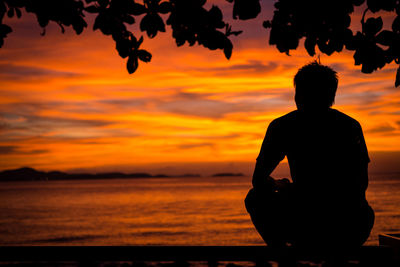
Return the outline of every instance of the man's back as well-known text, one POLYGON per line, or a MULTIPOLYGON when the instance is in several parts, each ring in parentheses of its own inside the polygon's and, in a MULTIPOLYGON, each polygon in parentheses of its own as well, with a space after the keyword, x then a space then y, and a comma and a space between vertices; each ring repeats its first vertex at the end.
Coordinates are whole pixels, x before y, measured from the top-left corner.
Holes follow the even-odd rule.
POLYGON ((337 73, 332 69, 317 62, 313 62, 300 68, 294 78, 296 110, 276 119, 270 123, 257 160, 252 181, 253 187, 245 199, 246 207, 256 228, 265 241, 270 244, 283 244, 288 241, 295 244, 332 245, 362 245, 368 237, 374 221, 374 214, 364 197, 368 182, 368 168, 369 158, 360 123, 348 116, 331 108, 334 102, 338 83, 337 73), (284 179, 277 181, 269 176, 284 157, 288 158, 293 184, 284 179))
POLYGON ((365 191, 367 184, 367 177, 362 177, 361 169, 366 167, 369 161, 368 154, 360 124, 350 117, 334 109, 326 109, 316 114, 295 110, 271 122, 265 141, 267 144, 262 147, 259 158, 272 156, 261 154, 266 153, 275 153, 277 157, 287 156, 293 181, 296 187, 312 192, 323 191, 325 195, 334 195, 339 192, 344 193, 348 192, 351 196, 356 197, 358 192, 365 191), (266 148, 272 145, 274 149, 266 148))
POLYGON ((343 235, 351 234, 355 227, 360 227, 360 212, 368 207, 365 197, 365 191, 368 183, 367 166, 369 161, 368 154, 361 128, 358 122, 350 117, 334 109, 327 109, 314 114, 296 110, 285 115, 271 122, 266 135, 257 161, 276 159, 278 162, 287 156, 293 181, 292 212, 297 214, 293 218, 298 233, 304 236, 299 239, 311 240, 315 238, 331 239, 326 235, 343 239, 343 235))

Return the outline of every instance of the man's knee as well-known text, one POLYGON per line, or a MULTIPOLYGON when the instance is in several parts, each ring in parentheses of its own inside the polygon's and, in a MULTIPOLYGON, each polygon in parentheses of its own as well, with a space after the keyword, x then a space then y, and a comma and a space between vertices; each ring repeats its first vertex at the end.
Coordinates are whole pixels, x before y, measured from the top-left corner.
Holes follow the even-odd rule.
POLYGON ((256 199, 255 192, 254 188, 250 189, 245 199, 245 205, 246 209, 250 214, 253 209, 254 211, 255 201, 256 203, 255 197, 256 199))

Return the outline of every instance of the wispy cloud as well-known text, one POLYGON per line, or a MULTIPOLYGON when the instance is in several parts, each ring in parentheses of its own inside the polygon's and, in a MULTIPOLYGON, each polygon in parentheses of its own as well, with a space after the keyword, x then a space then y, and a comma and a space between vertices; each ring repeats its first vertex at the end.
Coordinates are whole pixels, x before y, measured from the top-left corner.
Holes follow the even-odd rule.
MULTIPOLYGON (((138 71, 132 75, 127 74, 124 60, 118 57, 113 39, 90 30, 77 37, 70 31, 62 35, 56 25, 50 26, 45 37, 40 37, 40 27, 33 28, 35 18, 28 15, 15 23, 14 31, 1 50, 0 73, 0 168, 28 165, 51 169, 105 169, 109 166, 129 166, 159 162, 177 163, 214 161, 225 162, 243 162, 254 161, 269 122, 295 108, 294 100, 293 77, 299 67, 314 60, 306 54, 302 45, 289 56, 279 53, 275 47, 268 46, 267 31, 260 26, 263 19, 272 18, 272 12, 258 20, 241 23, 232 20, 235 29, 246 30, 241 36, 232 38, 235 46, 232 57, 228 62, 221 51, 210 51, 199 46, 177 48, 168 31, 153 40, 145 39, 143 46, 154 54, 150 64, 141 63, 138 71)), ((322 54, 321 61, 339 71, 340 80, 335 107, 359 120, 365 130, 365 137, 370 150, 400 150, 398 134, 400 125, 400 91, 394 88, 395 65, 391 64, 384 69, 369 75, 361 74, 359 66, 354 66, 353 53, 343 52, 329 57, 322 54)), ((271 7, 274 1, 264 1, 265 5, 271 7)), ((227 4, 225 12, 232 6, 227 4)))
POLYGON ((385 133, 392 132, 396 130, 396 128, 388 124, 380 124, 382 125, 375 126, 371 128, 366 131, 368 133, 385 133))
POLYGON ((20 147, 16 146, 0 146, 0 154, 8 155, 12 154, 23 155, 34 155, 41 154, 49 152, 49 151, 44 149, 28 150, 24 150, 20 147))
POLYGON ((79 75, 81 74, 70 71, 60 71, 44 68, 33 66, 16 65, 11 63, 0 63, 0 79, 13 80, 34 80, 46 78, 49 79, 65 78, 81 76, 79 75))

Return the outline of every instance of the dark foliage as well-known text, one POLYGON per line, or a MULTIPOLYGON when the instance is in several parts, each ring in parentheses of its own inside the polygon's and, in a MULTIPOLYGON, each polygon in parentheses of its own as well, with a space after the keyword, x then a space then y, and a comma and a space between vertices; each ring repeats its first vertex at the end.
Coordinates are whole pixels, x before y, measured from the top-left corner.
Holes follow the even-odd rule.
POLYGON ((224 51, 226 58, 230 58, 233 46, 226 33, 221 32, 219 29, 224 29, 227 24, 223 20, 223 15, 221 11, 217 6, 213 6, 210 10, 206 10, 203 6, 206 2, 206 0, 194 0, 190 1, 184 0, 171 0, 172 7, 170 15, 167 20, 167 24, 170 25, 173 31, 173 37, 175 38, 177 46, 181 46, 187 42, 191 46, 196 43, 212 50, 221 49, 224 51))
MULTIPOLYGON (((223 51, 227 59, 231 57, 233 46, 229 36, 238 35, 242 31, 232 31, 231 26, 224 21, 222 12, 218 6, 212 6, 208 11, 204 6, 207 0, 144 0, 139 3, 133 0, 4 0, 0 2, 0 47, 4 44, 4 38, 13 31, 10 26, 3 24, 4 16, 21 18, 22 10, 35 14, 44 34, 46 26, 52 21, 58 24, 63 32, 65 27, 71 27, 78 35, 87 27, 85 13, 91 13, 96 16, 93 29, 99 30, 105 35, 110 35, 116 43, 116 49, 122 58, 128 58, 127 67, 129 73, 135 72, 140 61, 147 62, 151 61, 151 54, 147 51, 139 48, 143 41, 143 37, 137 38, 128 27, 140 20, 140 30, 150 38, 156 37, 159 32, 164 32, 168 24, 178 47, 187 43, 191 46, 197 44, 212 50, 219 49, 223 51)), ((275 45, 279 51, 287 54, 298 47, 300 39, 305 38, 304 45, 310 56, 316 55, 316 46, 323 53, 329 55, 346 49, 354 52, 355 65, 361 65, 361 72, 370 73, 383 67, 394 60, 397 65, 400 60, 400 0, 309 0, 305 1, 295 0, 278 0, 275 4, 275 9, 273 18, 264 22, 263 26, 270 29, 270 44, 275 45), (354 33, 350 28, 351 15, 355 7, 363 4, 366 8, 361 22, 362 30, 354 33), (383 21, 379 15, 381 11, 391 12, 394 18, 391 29, 383 29, 383 21)), ((234 19, 245 20, 256 18, 261 11, 260 0, 225 0, 233 5, 232 14, 234 19)), ((395 86, 400 86, 400 69, 397 70, 395 86)))
MULTIPOLYGON (((276 45, 279 51, 289 54, 289 50, 298 48, 300 38, 305 38, 304 46, 310 56, 315 55, 315 47, 317 46, 321 52, 330 55, 334 52, 340 52, 345 48, 354 52, 355 65, 361 65, 362 73, 370 73, 383 67, 394 60, 398 65, 400 57, 400 20, 398 16, 400 9, 400 0, 366 0, 366 7, 361 21, 362 31, 353 32, 350 28, 351 19, 350 14, 354 11, 354 7, 365 4, 365 0, 342 0, 328 1, 310 0, 306 1, 290 0, 280 0, 275 5, 276 9, 272 21, 264 21, 264 28, 271 28, 269 44, 276 45), (383 24, 382 18, 376 12, 387 11, 392 12, 394 20, 392 26, 392 30, 382 30, 383 24), (365 19, 370 13, 371 17, 365 19)), ((398 68, 395 85, 400 85, 399 70, 398 68)))

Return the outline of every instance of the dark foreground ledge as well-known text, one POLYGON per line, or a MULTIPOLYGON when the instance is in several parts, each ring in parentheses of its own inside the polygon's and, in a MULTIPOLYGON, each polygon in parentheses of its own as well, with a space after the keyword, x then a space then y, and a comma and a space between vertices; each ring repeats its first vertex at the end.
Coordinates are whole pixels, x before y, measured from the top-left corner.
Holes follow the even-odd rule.
POLYGON ((339 248, 326 251, 315 249, 300 249, 291 247, 280 249, 276 249, 265 246, 11 246, 9 247, 0 247, 0 262, 23 261, 122 261, 251 261, 255 262, 260 261, 279 261, 283 259, 308 260, 325 260, 330 258, 339 257, 348 260, 360 260, 370 262, 389 262, 393 260, 393 251, 389 247, 377 246, 365 246, 358 249, 345 251, 339 248))

